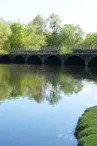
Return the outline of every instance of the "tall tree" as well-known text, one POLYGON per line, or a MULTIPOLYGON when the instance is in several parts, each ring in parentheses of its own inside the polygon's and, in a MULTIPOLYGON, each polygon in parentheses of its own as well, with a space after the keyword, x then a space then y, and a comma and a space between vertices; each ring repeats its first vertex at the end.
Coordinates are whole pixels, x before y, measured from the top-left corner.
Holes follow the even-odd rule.
POLYGON ((46 44, 46 40, 45 42, 46 38, 44 34, 40 32, 40 34, 37 30, 37 25, 33 24, 33 21, 32 21, 30 22, 29 22, 26 28, 26 44, 27 48, 31 48, 34 49, 32 48, 36 49, 40 48, 40 47, 45 45, 46 44))
POLYGON ((46 21, 42 16, 38 14, 34 19, 33 21, 33 25, 35 25, 37 29, 38 33, 41 33, 45 31, 47 21, 46 23, 46 21))
POLYGON ((84 33, 83 29, 78 25, 75 26, 71 24, 65 24, 63 28, 62 27, 62 31, 60 35, 61 41, 61 43, 69 47, 70 47, 80 44, 83 39, 84 33))
POLYGON ((93 33, 88 33, 83 43, 84 46, 97 46, 97 32, 93 33))
POLYGON ((60 33, 61 27, 61 21, 58 15, 54 14, 51 14, 48 20, 49 22, 49 27, 51 30, 52 34, 54 34, 54 35, 58 33, 60 33))
POLYGON ((12 33, 10 27, 4 20, 0 19, 0 50, 2 50, 4 46, 4 44, 8 39, 8 38, 11 34, 12 33))
POLYGON ((51 14, 48 19, 48 26, 47 24, 48 28, 48 31, 46 33, 47 41, 47 45, 50 46, 59 46, 60 44, 60 40, 59 35, 61 31, 61 21, 58 15, 54 14, 51 14))
POLYGON ((24 26, 23 25, 19 23, 14 22, 10 24, 10 27, 12 31, 12 35, 11 35, 6 43, 6 46, 10 47, 9 48, 9 49, 16 48, 24 48, 25 47, 25 43, 26 31, 24 26))

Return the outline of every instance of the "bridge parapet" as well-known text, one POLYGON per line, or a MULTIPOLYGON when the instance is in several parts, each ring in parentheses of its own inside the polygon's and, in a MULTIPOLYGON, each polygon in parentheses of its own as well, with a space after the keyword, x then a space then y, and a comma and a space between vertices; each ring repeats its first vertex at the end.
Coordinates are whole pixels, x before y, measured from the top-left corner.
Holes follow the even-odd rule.
MULTIPOLYGON (((51 47, 42 47, 39 49, 29 48, 31 49, 28 48, 24 49, 18 48, 14 48, 8 51, 10 55, 11 54, 59 54, 59 47, 49 46, 51 47)), ((6 50, 7 50, 7 49, 6 48, 6 50)))
POLYGON ((97 46, 86 46, 88 47, 82 46, 78 46, 80 47, 73 47, 71 48, 74 54, 77 53, 85 54, 90 53, 90 54, 93 53, 97 53, 97 46))

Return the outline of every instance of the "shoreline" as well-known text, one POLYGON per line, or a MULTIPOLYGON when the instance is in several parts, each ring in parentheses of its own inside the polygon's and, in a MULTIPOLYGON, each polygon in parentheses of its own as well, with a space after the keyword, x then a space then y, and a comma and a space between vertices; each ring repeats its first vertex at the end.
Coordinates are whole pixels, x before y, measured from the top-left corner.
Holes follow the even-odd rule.
POLYGON ((92 106, 94 107, 90 107, 85 110, 81 117, 79 117, 76 128, 75 127, 75 132, 74 134, 78 141, 78 146, 96 146, 97 144, 97 106, 92 106))

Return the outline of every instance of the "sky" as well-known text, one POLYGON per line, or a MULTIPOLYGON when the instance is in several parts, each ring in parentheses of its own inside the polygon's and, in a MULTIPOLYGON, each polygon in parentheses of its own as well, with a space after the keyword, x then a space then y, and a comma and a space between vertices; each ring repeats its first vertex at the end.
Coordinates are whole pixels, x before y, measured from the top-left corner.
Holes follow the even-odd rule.
POLYGON ((27 23, 35 18, 36 15, 40 14, 45 18, 49 17, 50 14, 54 13, 59 15, 62 21, 62 24, 70 24, 79 25, 83 28, 85 32, 89 33, 90 32, 96 32, 97 30, 97 0, 0 0, 0 18, 2 18, 7 21, 7 20, 16 21, 20 20, 23 23, 27 23))

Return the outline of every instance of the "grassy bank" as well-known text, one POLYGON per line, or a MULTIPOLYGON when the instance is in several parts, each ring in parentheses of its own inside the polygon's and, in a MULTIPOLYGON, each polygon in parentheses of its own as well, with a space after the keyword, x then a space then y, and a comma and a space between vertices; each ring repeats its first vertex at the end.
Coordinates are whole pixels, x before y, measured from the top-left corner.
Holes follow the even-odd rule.
POLYGON ((86 110, 83 115, 79 118, 75 131, 75 135, 78 140, 78 146, 97 146, 97 106, 92 106, 94 107, 91 107, 87 109, 86 110))

